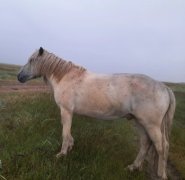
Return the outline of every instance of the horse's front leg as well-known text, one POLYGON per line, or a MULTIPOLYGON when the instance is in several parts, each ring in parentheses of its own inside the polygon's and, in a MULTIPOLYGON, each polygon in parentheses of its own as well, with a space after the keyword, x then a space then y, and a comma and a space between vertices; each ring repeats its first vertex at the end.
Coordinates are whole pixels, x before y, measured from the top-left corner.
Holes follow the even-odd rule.
POLYGON ((66 109, 62 107, 60 108, 61 112, 61 123, 63 127, 62 136, 63 139, 61 151, 55 156, 58 158, 63 155, 66 155, 68 151, 70 151, 71 150, 74 143, 73 136, 72 138, 71 132, 72 116, 72 112, 71 112, 66 109))

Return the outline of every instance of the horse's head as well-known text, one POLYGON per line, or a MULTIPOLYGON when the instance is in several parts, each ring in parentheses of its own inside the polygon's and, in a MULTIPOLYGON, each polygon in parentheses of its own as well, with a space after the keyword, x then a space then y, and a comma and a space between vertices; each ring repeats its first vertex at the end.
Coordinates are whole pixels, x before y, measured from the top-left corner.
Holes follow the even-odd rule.
POLYGON ((27 63, 27 64, 24 65, 20 70, 20 71, 17 76, 18 80, 22 83, 26 82, 27 81, 41 76, 41 74, 39 70, 42 63, 42 61, 44 54, 44 50, 41 46, 40 49, 36 51, 36 52, 32 54, 27 63))

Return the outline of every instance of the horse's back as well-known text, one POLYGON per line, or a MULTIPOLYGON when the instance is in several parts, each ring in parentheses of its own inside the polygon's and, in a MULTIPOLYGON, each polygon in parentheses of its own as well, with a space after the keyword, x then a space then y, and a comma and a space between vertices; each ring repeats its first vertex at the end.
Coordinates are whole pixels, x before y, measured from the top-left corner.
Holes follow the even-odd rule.
POLYGON ((88 73, 85 80, 85 84, 91 84, 91 86, 89 87, 95 86, 93 87, 100 89, 98 90, 104 89, 108 89, 111 87, 114 91, 119 92, 119 91, 123 93, 124 92, 129 91, 128 94, 131 93, 132 93, 132 95, 140 94, 140 93, 144 95, 150 93, 150 94, 154 93, 155 95, 156 91, 161 92, 166 91, 166 86, 162 83, 151 78, 151 77, 141 74, 130 74, 126 73, 112 74, 102 74, 88 73))
POLYGON ((108 98, 111 102, 116 104, 117 105, 121 106, 121 104, 124 106, 129 106, 129 110, 130 110, 137 106, 155 107, 166 106, 166 108, 169 104, 169 97, 168 93, 167 88, 164 84, 151 78, 148 76, 140 74, 128 74, 124 73, 122 74, 105 75, 97 74, 89 74, 89 76, 86 81, 89 85, 88 91, 93 92, 91 93, 96 92, 97 96, 99 93, 99 95, 104 94, 105 98, 108 98))

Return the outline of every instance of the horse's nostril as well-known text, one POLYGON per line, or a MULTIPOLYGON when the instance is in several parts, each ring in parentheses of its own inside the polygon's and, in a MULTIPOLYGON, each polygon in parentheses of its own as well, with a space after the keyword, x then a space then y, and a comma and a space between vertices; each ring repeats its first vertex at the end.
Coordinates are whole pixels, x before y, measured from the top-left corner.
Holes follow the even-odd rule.
POLYGON ((22 83, 26 81, 25 80, 24 76, 20 75, 22 74, 20 72, 17 76, 18 81, 22 83))

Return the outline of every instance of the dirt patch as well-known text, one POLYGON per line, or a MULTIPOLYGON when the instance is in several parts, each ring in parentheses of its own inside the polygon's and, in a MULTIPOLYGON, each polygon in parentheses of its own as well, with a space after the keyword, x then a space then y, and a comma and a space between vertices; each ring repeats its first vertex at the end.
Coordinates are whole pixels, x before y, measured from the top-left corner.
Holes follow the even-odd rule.
POLYGON ((43 92, 48 91, 51 89, 48 86, 41 82, 37 82, 29 83, 22 84, 18 82, 9 80, 0 80, 0 93, 18 92, 43 92))

